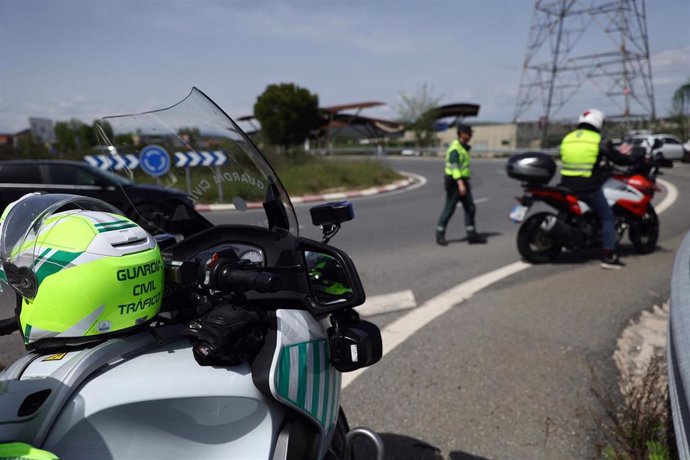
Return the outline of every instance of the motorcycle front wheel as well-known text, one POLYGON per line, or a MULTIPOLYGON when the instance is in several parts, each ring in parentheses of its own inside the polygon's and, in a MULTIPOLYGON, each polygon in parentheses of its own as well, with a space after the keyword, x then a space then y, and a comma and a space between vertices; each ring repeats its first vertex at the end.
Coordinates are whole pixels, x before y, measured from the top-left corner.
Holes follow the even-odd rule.
POLYGON ((517 243, 518 251, 525 261, 532 263, 546 263, 551 261, 556 258, 561 251, 562 246, 556 237, 543 228, 543 227, 548 218, 557 218, 554 214, 546 212, 540 212, 527 219, 521 226, 518 232, 517 239, 517 243))
POLYGON ((629 238, 635 249, 639 253, 644 254, 653 252, 656 248, 659 232, 659 222, 658 217, 652 205, 649 204, 644 215, 638 220, 631 222, 629 230, 629 238))

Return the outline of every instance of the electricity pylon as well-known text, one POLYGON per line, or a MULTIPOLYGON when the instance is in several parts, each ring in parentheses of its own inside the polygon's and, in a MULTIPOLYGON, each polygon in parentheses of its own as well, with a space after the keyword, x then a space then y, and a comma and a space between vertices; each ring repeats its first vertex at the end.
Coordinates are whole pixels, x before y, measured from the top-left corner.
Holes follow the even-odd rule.
MULTIPOLYGON (((541 100, 542 110, 538 118, 542 126, 542 144, 546 141, 549 122, 583 85, 594 86, 614 105, 620 110, 621 114, 607 114, 628 121, 631 117, 656 119, 644 0, 535 0, 533 19, 522 72, 514 118, 516 123, 537 100, 541 100)), ((594 101, 590 105, 601 106, 594 101)))

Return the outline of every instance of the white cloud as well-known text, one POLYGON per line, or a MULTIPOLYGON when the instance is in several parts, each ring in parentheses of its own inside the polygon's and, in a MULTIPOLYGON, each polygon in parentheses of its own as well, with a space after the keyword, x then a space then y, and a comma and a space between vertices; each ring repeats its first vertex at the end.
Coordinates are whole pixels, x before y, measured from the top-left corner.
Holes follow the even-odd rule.
POLYGON ((686 72, 690 72, 690 45, 681 48, 664 50, 653 54, 651 57, 651 63, 653 67, 653 71, 657 69, 663 71, 668 69, 677 70, 683 70, 686 72))

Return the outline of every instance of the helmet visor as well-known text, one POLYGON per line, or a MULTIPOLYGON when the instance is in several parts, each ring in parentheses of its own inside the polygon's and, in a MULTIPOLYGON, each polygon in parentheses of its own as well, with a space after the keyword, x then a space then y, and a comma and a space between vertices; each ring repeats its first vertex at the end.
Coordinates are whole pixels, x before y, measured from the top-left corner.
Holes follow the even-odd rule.
POLYGON ((36 268, 40 262, 42 250, 39 243, 39 235, 46 226, 56 224, 55 218, 48 224, 48 220, 57 212, 71 210, 82 210, 101 211, 120 214, 116 208, 100 200, 92 198, 65 194, 30 194, 10 205, 4 219, 0 225, 0 257, 5 276, 6 282, 24 297, 30 299, 36 296, 37 285, 34 274, 36 268))

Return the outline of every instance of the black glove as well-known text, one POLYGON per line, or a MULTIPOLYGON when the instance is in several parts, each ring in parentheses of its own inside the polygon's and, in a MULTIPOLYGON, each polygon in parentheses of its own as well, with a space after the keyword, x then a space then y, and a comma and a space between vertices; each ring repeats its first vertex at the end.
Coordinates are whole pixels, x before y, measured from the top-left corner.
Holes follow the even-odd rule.
POLYGON ((215 365, 230 366, 239 364, 246 360, 251 362, 261 348, 265 336, 267 320, 263 312, 248 310, 227 304, 223 304, 215 307, 205 315, 189 323, 184 331, 183 335, 189 336, 194 344, 193 350, 196 361, 202 366, 215 365))

